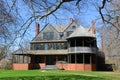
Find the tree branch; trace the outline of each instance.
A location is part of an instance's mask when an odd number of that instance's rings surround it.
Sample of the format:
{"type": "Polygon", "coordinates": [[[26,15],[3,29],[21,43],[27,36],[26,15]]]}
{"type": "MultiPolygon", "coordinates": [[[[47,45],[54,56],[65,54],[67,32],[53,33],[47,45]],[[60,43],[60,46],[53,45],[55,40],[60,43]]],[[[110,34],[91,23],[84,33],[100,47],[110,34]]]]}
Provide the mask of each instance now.
{"type": "Polygon", "coordinates": [[[55,9],[52,10],[48,12],[48,13],[41,16],[39,15],[35,16],[40,19],[41,19],[48,16],[49,15],[53,13],[59,8],[60,8],[60,7],[64,2],[65,1],[60,1],[62,2],[58,3],[58,5],[56,5],[55,9]]]}

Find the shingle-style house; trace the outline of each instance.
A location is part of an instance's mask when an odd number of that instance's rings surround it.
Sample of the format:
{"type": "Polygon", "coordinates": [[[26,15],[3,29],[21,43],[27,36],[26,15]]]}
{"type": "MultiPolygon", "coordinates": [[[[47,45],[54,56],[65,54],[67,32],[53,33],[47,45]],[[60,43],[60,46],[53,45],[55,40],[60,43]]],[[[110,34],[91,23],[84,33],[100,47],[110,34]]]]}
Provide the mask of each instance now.
{"type": "Polygon", "coordinates": [[[88,71],[93,71],[97,70],[97,63],[102,64],[104,61],[102,57],[98,55],[98,50],[96,40],[94,25],[94,22],[92,22],[92,27],[88,28],[83,28],[85,27],[79,26],[71,17],[70,20],[70,24],[66,26],[62,26],[54,27],[50,24],[46,24],[44,28],[40,31],[39,30],[40,27],[38,23],[36,23],[36,35],[34,39],[30,42],[30,50],[22,53],[20,52],[13,55],[13,68],[14,70],[18,70],[39,69],[60,69],[69,70],[88,71]],[[100,59],[102,60],[97,60],[100,59]]]}

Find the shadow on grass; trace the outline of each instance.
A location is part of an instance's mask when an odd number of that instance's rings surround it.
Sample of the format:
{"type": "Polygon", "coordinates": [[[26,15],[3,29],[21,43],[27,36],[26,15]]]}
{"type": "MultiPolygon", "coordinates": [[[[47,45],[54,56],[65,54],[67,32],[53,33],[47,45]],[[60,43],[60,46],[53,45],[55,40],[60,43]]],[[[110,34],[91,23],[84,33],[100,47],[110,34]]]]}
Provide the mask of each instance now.
{"type": "Polygon", "coordinates": [[[108,79],[97,77],[83,76],[79,75],[81,76],[77,75],[72,75],[68,76],[36,76],[30,77],[32,76],[28,77],[23,77],[25,76],[21,77],[12,77],[0,78],[0,80],[108,80],[108,79]]]}

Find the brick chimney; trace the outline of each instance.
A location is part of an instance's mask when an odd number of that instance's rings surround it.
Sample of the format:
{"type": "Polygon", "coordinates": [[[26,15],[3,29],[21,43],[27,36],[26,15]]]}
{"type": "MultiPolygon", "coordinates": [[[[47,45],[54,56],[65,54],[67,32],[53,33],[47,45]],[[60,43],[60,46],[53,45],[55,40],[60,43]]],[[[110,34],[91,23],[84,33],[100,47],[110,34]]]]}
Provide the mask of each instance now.
{"type": "Polygon", "coordinates": [[[95,34],[95,29],[94,25],[95,23],[96,22],[92,21],[92,34],[95,34]]]}
{"type": "Polygon", "coordinates": [[[72,20],[74,19],[70,18],[70,24],[74,21],[72,20]]]}
{"type": "Polygon", "coordinates": [[[39,23],[36,22],[36,37],[39,33],[40,27],[39,23]]]}

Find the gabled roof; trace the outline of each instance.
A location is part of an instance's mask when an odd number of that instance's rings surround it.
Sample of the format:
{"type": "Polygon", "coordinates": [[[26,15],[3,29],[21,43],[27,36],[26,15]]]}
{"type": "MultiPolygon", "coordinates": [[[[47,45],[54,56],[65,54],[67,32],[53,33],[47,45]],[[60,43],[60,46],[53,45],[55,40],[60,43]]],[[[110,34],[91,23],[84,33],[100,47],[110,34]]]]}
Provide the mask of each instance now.
{"type": "Polygon", "coordinates": [[[73,19],[73,22],[66,27],[64,31],[64,32],[74,23],[78,25],[73,19]]]}
{"type": "Polygon", "coordinates": [[[59,32],[64,32],[64,30],[70,25],[61,25],[59,26],[55,26],[54,28],[59,32]]]}
{"type": "Polygon", "coordinates": [[[20,48],[12,53],[15,55],[17,55],[28,54],[28,49],[20,48]]]}
{"type": "Polygon", "coordinates": [[[54,28],[51,24],[47,23],[44,27],[39,33],[38,35],[34,37],[32,41],[36,41],[39,40],[39,37],[41,33],[46,27],[51,26],[51,28],[55,29],[54,30],[58,32],[55,28],[55,26],[54,28]]]}
{"type": "Polygon", "coordinates": [[[78,37],[84,37],[82,36],[87,37],[95,37],[95,34],[93,34],[87,29],[81,26],[77,28],[67,39],[69,38],[78,37]]]}
{"type": "Polygon", "coordinates": [[[42,32],[46,27],[51,26],[53,29],[57,31],[55,28],[56,27],[54,27],[50,24],[49,23],[39,32],[42,32]]]}

